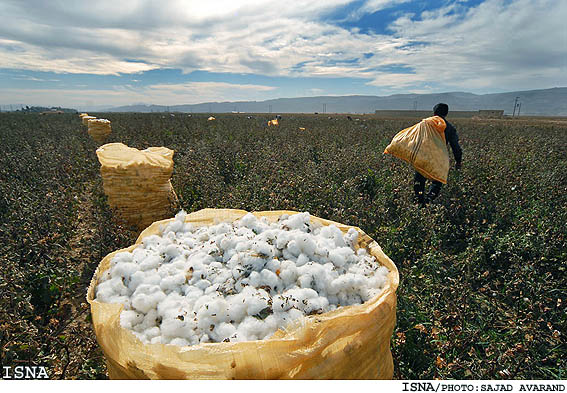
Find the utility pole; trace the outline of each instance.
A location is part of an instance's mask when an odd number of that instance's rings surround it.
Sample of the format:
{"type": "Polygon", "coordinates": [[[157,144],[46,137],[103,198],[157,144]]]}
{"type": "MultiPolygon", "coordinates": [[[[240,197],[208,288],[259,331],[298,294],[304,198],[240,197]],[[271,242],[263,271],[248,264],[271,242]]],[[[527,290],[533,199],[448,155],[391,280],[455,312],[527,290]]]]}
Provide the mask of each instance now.
{"type": "Polygon", "coordinates": [[[520,116],[521,102],[519,102],[518,105],[518,118],[520,116]]]}
{"type": "Polygon", "coordinates": [[[518,104],[517,103],[517,102],[519,98],[520,97],[515,97],[515,99],[513,113],[512,117],[516,116],[515,115],[516,108],[518,104]]]}

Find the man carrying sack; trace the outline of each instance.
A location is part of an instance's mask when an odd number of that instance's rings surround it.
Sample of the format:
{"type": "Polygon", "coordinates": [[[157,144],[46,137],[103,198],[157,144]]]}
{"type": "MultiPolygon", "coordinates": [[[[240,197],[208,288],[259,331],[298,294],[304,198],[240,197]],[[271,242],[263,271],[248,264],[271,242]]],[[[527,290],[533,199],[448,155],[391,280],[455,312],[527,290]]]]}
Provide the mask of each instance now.
{"type": "Polygon", "coordinates": [[[415,200],[421,207],[437,198],[441,190],[442,184],[446,184],[449,168],[449,157],[446,145],[450,144],[456,163],[456,169],[461,169],[462,150],[459,144],[457,132],[454,126],[445,119],[448,113],[448,104],[440,103],[434,106],[434,116],[428,118],[413,126],[400,131],[393,139],[384,152],[408,162],[415,167],[414,186],[415,200]],[[425,184],[427,179],[433,181],[426,195],[425,193],[425,184]]]}

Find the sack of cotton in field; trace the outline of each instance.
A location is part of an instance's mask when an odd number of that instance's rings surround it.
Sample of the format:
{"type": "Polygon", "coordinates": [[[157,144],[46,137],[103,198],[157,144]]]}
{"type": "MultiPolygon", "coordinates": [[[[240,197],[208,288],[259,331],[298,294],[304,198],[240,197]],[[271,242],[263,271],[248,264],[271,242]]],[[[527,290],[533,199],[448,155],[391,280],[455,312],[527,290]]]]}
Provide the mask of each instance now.
{"type": "Polygon", "coordinates": [[[111,122],[106,119],[89,119],[88,122],[88,133],[95,141],[99,142],[103,142],[106,138],[111,132],[111,122]]]}
{"type": "Polygon", "coordinates": [[[94,119],[96,119],[96,117],[87,115],[86,116],[82,116],[81,118],[82,120],[82,124],[86,126],[88,126],[88,121],[94,119]]]}
{"type": "Polygon", "coordinates": [[[390,343],[395,323],[396,294],[399,278],[396,266],[382,251],[378,244],[358,228],[291,211],[248,212],[234,209],[205,209],[189,214],[181,211],[174,218],[154,223],[141,233],[134,245],[107,255],[98,266],[87,292],[95,332],[106,359],[110,379],[388,379],[394,374],[390,343]]]}
{"type": "Polygon", "coordinates": [[[446,127],[445,121],[440,116],[434,116],[422,120],[421,122],[405,129],[396,134],[391,142],[385,149],[384,154],[390,154],[411,164],[415,169],[418,172],[428,179],[437,181],[446,184],[449,170],[449,157],[446,145],[444,131],[446,127]]]}
{"type": "Polygon", "coordinates": [[[96,153],[100,163],[104,190],[111,208],[115,209],[129,224],[143,228],[156,221],[172,216],[173,209],[177,202],[177,198],[170,181],[173,170],[173,157],[174,151],[164,147],[153,147],[143,150],[131,148],[121,143],[108,143],[97,149],[96,153]]]}

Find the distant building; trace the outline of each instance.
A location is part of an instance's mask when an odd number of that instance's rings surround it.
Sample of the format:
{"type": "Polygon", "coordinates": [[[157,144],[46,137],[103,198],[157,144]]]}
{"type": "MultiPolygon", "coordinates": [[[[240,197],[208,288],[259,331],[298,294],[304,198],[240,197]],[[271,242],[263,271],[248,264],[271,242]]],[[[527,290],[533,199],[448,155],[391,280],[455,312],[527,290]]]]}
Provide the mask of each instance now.
{"type": "Polygon", "coordinates": [[[43,111],[39,113],[40,115],[53,114],[61,114],[65,113],[65,112],[61,110],[52,109],[48,111],[43,111]]]}
{"type": "MultiPolygon", "coordinates": [[[[448,118],[471,118],[475,117],[482,118],[500,118],[504,116],[504,110],[489,110],[467,111],[455,111],[449,110],[448,118]]],[[[432,111],[410,110],[376,110],[375,114],[381,117],[409,118],[424,118],[432,116],[432,111]]]]}

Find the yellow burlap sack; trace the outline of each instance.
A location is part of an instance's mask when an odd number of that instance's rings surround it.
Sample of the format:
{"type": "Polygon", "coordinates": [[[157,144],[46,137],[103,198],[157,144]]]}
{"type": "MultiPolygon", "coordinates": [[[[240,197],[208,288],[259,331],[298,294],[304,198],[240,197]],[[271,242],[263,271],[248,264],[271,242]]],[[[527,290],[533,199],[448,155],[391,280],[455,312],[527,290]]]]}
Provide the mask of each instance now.
{"type": "Polygon", "coordinates": [[[434,116],[422,120],[421,122],[405,129],[396,134],[391,142],[386,148],[384,154],[390,154],[407,162],[413,165],[415,169],[425,177],[446,184],[449,170],[449,157],[445,139],[444,131],[446,126],[445,122],[440,116],[434,116]]]}
{"type": "Polygon", "coordinates": [[[108,143],[97,149],[96,153],[100,163],[104,190],[111,208],[117,209],[118,212],[129,224],[144,228],[153,222],[173,215],[173,209],[177,203],[177,198],[170,181],[173,170],[173,157],[174,151],[164,147],[151,147],[142,151],[127,146],[121,143],[108,143]]]}
{"type": "Polygon", "coordinates": [[[88,121],[94,119],[96,119],[96,117],[87,115],[85,116],[81,116],[82,122],[82,124],[88,126],[88,121]]]}
{"type": "MultiPolygon", "coordinates": [[[[134,245],[107,255],[100,263],[89,286],[87,297],[90,306],[95,333],[106,358],[109,375],[112,379],[347,379],[390,379],[393,375],[393,362],[390,350],[390,341],[396,321],[396,291],[399,281],[398,271],[394,264],[382,251],[378,244],[357,227],[360,234],[357,247],[364,247],[390,270],[388,281],[383,292],[362,305],[343,307],[331,312],[308,317],[305,323],[289,327],[286,331],[280,330],[270,339],[245,342],[208,343],[185,347],[157,344],[143,344],[129,331],[120,326],[119,316],[123,305],[102,303],[94,300],[96,285],[103,272],[109,268],[111,258],[119,252],[130,251],[139,245],[144,237],[159,233],[159,227],[171,220],[164,220],[155,223],[142,232],[134,245]]],[[[247,211],[228,209],[204,209],[188,215],[186,221],[198,225],[211,225],[221,222],[232,222],[245,215],[247,211]]],[[[268,211],[252,213],[258,217],[265,217],[272,223],[282,214],[295,214],[291,211],[268,211]]],[[[311,216],[312,221],[325,225],[334,224],[344,232],[352,227],[311,216]]]]}
{"type": "Polygon", "coordinates": [[[96,141],[101,143],[105,140],[107,136],[111,134],[111,122],[106,119],[89,119],[88,122],[88,134],[96,141]]]}

